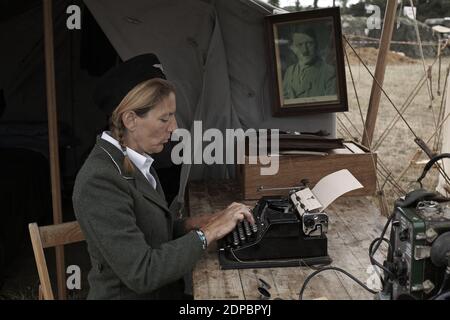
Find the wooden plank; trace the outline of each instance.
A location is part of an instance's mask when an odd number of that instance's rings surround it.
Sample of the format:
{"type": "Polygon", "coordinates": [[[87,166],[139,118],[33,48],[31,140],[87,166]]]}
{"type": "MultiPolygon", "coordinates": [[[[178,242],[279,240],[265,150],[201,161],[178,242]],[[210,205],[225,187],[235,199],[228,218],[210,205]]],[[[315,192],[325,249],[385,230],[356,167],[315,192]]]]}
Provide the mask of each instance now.
{"type": "Polygon", "coordinates": [[[42,242],[43,248],[46,248],[56,246],[61,246],[67,244],[81,241],[85,240],[84,236],[77,221],[72,221],[74,222],[70,222],[57,225],[53,225],[45,226],[40,228],[40,234],[42,242]]]}
{"type": "Polygon", "coordinates": [[[54,298],[53,294],[49,275],[43,248],[41,244],[41,240],[40,236],[39,229],[36,223],[30,223],[29,228],[30,236],[38,272],[41,282],[39,286],[39,298],[42,298],[46,300],[53,300],[54,298]]]}
{"type": "MultiPolygon", "coordinates": [[[[194,284],[193,293],[195,299],[245,299],[244,293],[241,283],[238,270],[220,270],[217,254],[214,246],[210,246],[208,251],[197,264],[193,272],[193,280],[194,284]]],[[[201,214],[211,214],[224,208],[232,202],[233,194],[228,183],[220,183],[221,189],[213,187],[201,181],[195,183],[195,188],[190,187],[188,192],[190,206],[189,211],[192,215],[201,214]]]]}
{"type": "Polygon", "coordinates": [[[267,195],[287,195],[289,190],[287,189],[299,185],[301,179],[307,179],[312,187],[322,178],[327,175],[342,169],[348,169],[364,186],[364,188],[355,190],[346,194],[345,196],[374,195],[376,191],[376,154],[364,153],[351,153],[347,154],[332,154],[325,156],[279,156],[279,170],[276,175],[268,176],[264,176],[260,174],[261,164],[251,164],[247,161],[240,168],[241,183],[244,199],[258,199],[262,196],[267,195]],[[269,190],[274,188],[286,188],[283,190],[269,190]],[[267,191],[261,190],[261,187],[268,190],[267,191]]]}
{"type": "MultiPolygon", "coordinates": [[[[330,207],[330,212],[334,212],[333,219],[333,225],[337,228],[336,232],[342,241],[330,241],[330,253],[334,260],[333,264],[342,268],[357,278],[364,283],[369,276],[367,270],[370,265],[368,250],[370,242],[375,238],[379,236],[386,221],[386,218],[380,216],[376,208],[367,199],[361,198],[341,198],[330,207]]],[[[349,292],[352,299],[372,299],[372,294],[365,290],[355,282],[342,273],[338,273],[338,275],[349,292]]]]}
{"type": "MultiPolygon", "coordinates": [[[[345,270],[364,282],[366,278],[364,272],[367,268],[362,264],[361,264],[356,254],[349,250],[349,246],[359,242],[359,236],[353,232],[351,226],[343,219],[339,215],[340,212],[347,212],[347,208],[345,207],[345,203],[338,203],[333,205],[327,210],[332,226],[333,231],[331,229],[328,234],[335,237],[333,239],[329,239],[329,253],[333,260],[333,266],[335,266],[345,270]]],[[[359,285],[345,275],[336,270],[336,277],[341,280],[342,287],[344,287],[352,299],[366,299],[367,295],[365,291],[360,288],[359,285]]],[[[362,222],[360,218],[359,221],[355,221],[354,226],[360,226],[362,222]]],[[[358,220],[358,213],[353,212],[352,216],[358,220]]]]}
{"type": "Polygon", "coordinates": [[[411,161],[411,165],[419,167],[420,166],[422,167],[429,162],[429,158],[427,161],[427,159],[423,159],[421,160],[417,160],[411,161]]]}
{"type": "Polygon", "coordinates": [[[243,291],[238,270],[220,270],[216,252],[208,252],[197,265],[193,273],[193,282],[195,283],[193,293],[195,299],[238,299],[242,300],[246,298],[243,291]]]}
{"type": "Polygon", "coordinates": [[[352,153],[359,154],[363,154],[366,152],[363,150],[358,146],[354,143],[350,143],[346,142],[345,144],[344,142],[344,146],[349,149],[352,153]]]}
{"type": "Polygon", "coordinates": [[[362,142],[363,145],[369,148],[371,146],[376,123],[381,95],[381,90],[379,86],[383,86],[384,79],[387,60],[387,56],[389,52],[390,44],[395,23],[397,4],[397,0],[387,0],[387,4],[384,19],[380,45],[378,54],[374,80],[372,86],[365,126],[362,142]]]}
{"type": "MultiPolygon", "coordinates": [[[[334,260],[333,265],[342,269],[351,274],[356,278],[365,284],[365,282],[368,276],[366,272],[367,268],[370,264],[362,265],[355,254],[350,250],[348,245],[333,245],[330,250],[333,255],[334,260]]],[[[372,294],[368,292],[360,286],[353,280],[344,274],[340,272],[336,271],[336,277],[340,279],[343,288],[345,288],[352,300],[370,299],[372,298],[372,294]]]]}
{"type": "MultiPolygon", "coordinates": [[[[54,63],[53,23],[52,6],[52,0],[43,0],[43,7],[44,35],[45,61],[46,87],[48,121],[49,141],[49,149],[51,176],[52,199],[53,219],[53,224],[58,224],[62,223],[62,211],[61,198],[60,175],[58,133],[58,122],[56,102],[55,72],[54,63]]],[[[56,267],[58,295],[58,299],[66,299],[65,269],[64,260],[64,247],[56,247],[56,267]]]]}
{"type": "MultiPolygon", "coordinates": [[[[193,274],[195,299],[260,299],[260,295],[257,289],[261,278],[271,285],[270,291],[272,299],[298,299],[299,292],[305,280],[314,270],[307,267],[273,268],[230,270],[220,270],[216,252],[210,247],[214,251],[206,254],[197,265],[193,274]]],[[[386,218],[380,216],[378,211],[372,203],[369,198],[359,197],[341,198],[329,207],[328,211],[330,222],[330,228],[328,234],[329,254],[333,260],[333,265],[348,271],[364,283],[369,275],[366,271],[370,264],[368,253],[368,247],[373,238],[378,237],[384,225],[386,218]]],[[[308,284],[304,293],[304,299],[373,299],[372,294],[366,291],[355,282],[342,273],[335,271],[324,271],[311,280],[308,284]]],[[[240,201],[236,196],[239,189],[237,183],[229,181],[222,181],[215,183],[194,182],[190,184],[188,193],[191,207],[200,213],[212,212],[221,209],[232,201],[240,201]],[[203,204],[202,208],[198,208],[198,203],[203,204]]]]}

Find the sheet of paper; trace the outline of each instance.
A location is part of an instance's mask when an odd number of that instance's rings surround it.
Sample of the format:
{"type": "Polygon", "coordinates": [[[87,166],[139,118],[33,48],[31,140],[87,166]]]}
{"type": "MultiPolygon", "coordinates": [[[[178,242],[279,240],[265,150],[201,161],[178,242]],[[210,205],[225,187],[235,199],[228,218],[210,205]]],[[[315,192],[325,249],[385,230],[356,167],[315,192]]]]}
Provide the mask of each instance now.
{"type": "Polygon", "coordinates": [[[328,206],[330,204],[339,197],[348,192],[356,189],[363,188],[363,186],[346,168],[328,175],[320,180],[315,186],[312,190],[313,193],[322,205],[322,211],[326,209],[328,206]]]}

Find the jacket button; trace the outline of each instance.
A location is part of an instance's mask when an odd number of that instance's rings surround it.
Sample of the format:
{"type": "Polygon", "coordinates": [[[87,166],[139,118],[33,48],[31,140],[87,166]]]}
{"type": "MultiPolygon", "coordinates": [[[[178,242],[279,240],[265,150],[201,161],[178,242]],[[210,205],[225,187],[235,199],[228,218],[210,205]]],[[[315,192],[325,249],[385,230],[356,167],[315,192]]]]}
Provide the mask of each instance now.
{"type": "Polygon", "coordinates": [[[103,265],[99,263],[98,262],[97,267],[97,268],[100,273],[103,269],[103,265]]]}

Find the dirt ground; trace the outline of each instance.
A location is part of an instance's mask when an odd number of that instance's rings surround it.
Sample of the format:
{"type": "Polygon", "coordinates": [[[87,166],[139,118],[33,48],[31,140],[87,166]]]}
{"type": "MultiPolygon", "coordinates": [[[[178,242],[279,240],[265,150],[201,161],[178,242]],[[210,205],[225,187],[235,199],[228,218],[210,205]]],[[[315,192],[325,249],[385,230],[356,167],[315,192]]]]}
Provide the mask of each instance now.
{"type": "MultiPolygon", "coordinates": [[[[402,179],[398,179],[399,175],[408,167],[413,156],[418,148],[414,141],[414,135],[403,121],[399,120],[376,151],[378,158],[394,179],[398,181],[401,188],[407,191],[413,187],[412,182],[416,180],[423,169],[423,165],[417,166],[411,166],[402,179]]],[[[450,57],[444,57],[441,63],[440,84],[438,88],[439,72],[439,62],[435,62],[432,68],[431,89],[433,100],[431,100],[426,81],[418,93],[404,114],[406,120],[417,135],[425,141],[434,133],[443,95],[446,71],[450,63],[450,57]],[[437,93],[440,88],[440,95],[437,93]]],[[[364,120],[366,116],[373,79],[362,63],[353,55],[350,66],[347,70],[347,88],[349,103],[349,112],[342,114],[338,114],[338,135],[347,138],[351,136],[360,141],[363,126],[354,88],[351,80],[350,68],[352,72],[364,120]]],[[[383,88],[399,110],[424,75],[424,67],[421,59],[414,60],[395,53],[391,52],[388,59],[383,88]]],[[[397,113],[395,109],[386,97],[382,94],[373,142],[376,144],[382,134],[397,113]]],[[[363,60],[369,62],[369,68],[373,74],[375,69],[377,50],[373,48],[362,48],[355,51],[363,56],[363,60]]],[[[384,190],[387,196],[390,209],[393,202],[400,194],[389,182],[385,183],[386,179],[379,178],[380,185],[384,185],[384,190]]],[[[435,170],[426,177],[424,186],[433,189],[437,183],[437,174],[435,170]]],[[[429,144],[430,148],[435,147],[440,148],[440,144],[433,139],[429,144]]],[[[426,68],[434,63],[434,59],[426,59],[425,64],[426,68]]],[[[427,159],[422,152],[420,159],[427,159]]]]}
{"type": "MultiPolygon", "coordinates": [[[[363,115],[365,119],[372,85],[372,78],[355,55],[350,53],[350,69],[347,65],[347,87],[349,103],[349,111],[344,114],[338,114],[338,136],[360,140],[363,126],[350,74],[351,68],[363,115]]],[[[384,81],[384,89],[397,107],[400,108],[416,85],[424,74],[423,66],[421,60],[414,60],[395,53],[390,53],[384,81]]],[[[406,119],[418,136],[426,141],[436,129],[435,123],[443,95],[438,95],[438,62],[432,69],[432,91],[434,99],[431,103],[427,85],[423,86],[405,113],[406,119]]],[[[31,247],[25,246],[20,255],[9,268],[8,276],[0,294],[0,299],[37,299],[38,278],[31,247]]],[[[414,142],[414,136],[403,122],[399,121],[377,150],[378,158],[395,179],[406,168],[418,147],[414,142]]],[[[384,130],[396,114],[395,110],[389,102],[387,98],[382,95],[375,133],[374,142],[378,140],[384,130]]],[[[89,262],[85,248],[67,248],[66,257],[68,266],[72,261],[83,262],[82,270],[89,270],[89,262]]],[[[416,166],[407,171],[403,178],[399,180],[399,185],[407,192],[411,187],[411,183],[416,180],[424,166],[416,166]]],[[[374,73],[377,54],[377,50],[372,48],[361,48],[356,50],[369,65],[369,69],[374,73]]],[[[394,200],[401,194],[382,178],[378,181],[384,188],[390,209],[394,200]]],[[[450,57],[442,59],[442,64],[440,90],[443,91],[446,70],[450,63],[450,57]]],[[[434,170],[425,181],[425,187],[433,189],[437,181],[437,175],[434,170]]],[[[76,299],[85,297],[87,292],[86,280],[84,276],[82,286],[84,290],[76,292],[70,297],[76,299]]],[[[50,269],[54,266],[51,251],[47,261],[50,269]]],[[[426,66],[432,65],[433,60],[425,60],[426,66]]],[[[425,159],[422,153],[421,159],[425,159]]],[[[433,146],[433,142],[428,145],[433,146]]]]}

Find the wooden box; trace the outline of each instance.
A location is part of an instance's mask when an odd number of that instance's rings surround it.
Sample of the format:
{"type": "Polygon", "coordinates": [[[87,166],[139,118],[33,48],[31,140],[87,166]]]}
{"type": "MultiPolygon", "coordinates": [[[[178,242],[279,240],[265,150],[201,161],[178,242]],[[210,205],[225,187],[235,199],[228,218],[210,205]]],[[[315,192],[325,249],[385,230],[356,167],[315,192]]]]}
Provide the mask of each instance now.
{"type": "Polygon", "coordinates": [[[302,179],[307,179],[311,188],[323,177],[329,174],[342,169],[347,169],[360,181],[364,188],[355,190],[346,194],[346,196],[365,196],[374,195],[376,191],[376,163],[377,159],[376,154],[372,154],[364,147],[353,142],[344,142],[345,148],[339,149],[335,149],[325,155],[283,155],[279,156],[279,169],[277,174],[273,175],[261,175],[260,167],[268,167],[269,165],[264,166],[259,163],[250,165],[248,156],[245,157],[245,164],[238,165],[237,176],[242,188],[244,200],[257,199],[266,195],[287,195],[290,190],[263,190],[274,188],[290,188],[299,185],[302,179]]]}

